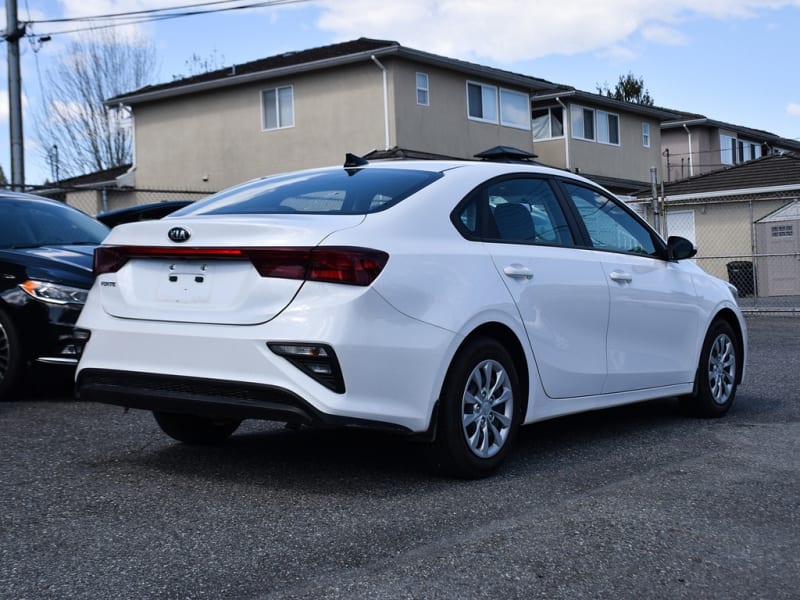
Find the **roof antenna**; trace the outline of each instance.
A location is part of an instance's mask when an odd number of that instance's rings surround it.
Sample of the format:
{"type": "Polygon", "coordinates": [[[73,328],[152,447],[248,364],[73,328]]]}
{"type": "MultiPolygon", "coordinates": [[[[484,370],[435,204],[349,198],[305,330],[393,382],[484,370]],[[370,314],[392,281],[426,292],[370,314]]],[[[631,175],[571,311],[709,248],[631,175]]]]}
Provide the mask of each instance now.
{"type": "Polygon", "coordinates": [[[362,167],[370,163],[364,158],[351,153],[346,153],[346,159],[344,165],[344,169],[352,169],[362,167]]]}

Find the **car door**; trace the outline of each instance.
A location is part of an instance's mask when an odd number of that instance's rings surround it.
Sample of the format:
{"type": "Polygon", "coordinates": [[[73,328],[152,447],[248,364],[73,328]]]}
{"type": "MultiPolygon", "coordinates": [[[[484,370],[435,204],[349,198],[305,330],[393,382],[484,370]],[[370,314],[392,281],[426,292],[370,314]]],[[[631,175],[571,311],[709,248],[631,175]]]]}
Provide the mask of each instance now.
{"type": "Polygon", "coordinates": [[[457,223],[476,230],[475,235],[482,239],[501,278],[515,302],[529,339],[540,378],[547,395],[553,398],[566,398],[596,394],[602,391],[606,376],[606,332],[608,324],[609,292],[603,267],[589,253],[575,248],[568,220],[548,178],[516,175],[495,180],[473,193],[457,214],[457,223]]]}
{"type": "Polygon", "coordinates": [[[694,379],[696,368],[695,360],[701,324],[701,313],[691,275],[676,262],[667,260],[662,244],[655,234],[618,201],[597,189],[576,183],[562,182],[563,186],[574,205],[586,230],[595,260],[601,265],[609,287],[610,297],[609,323],[606,349],[608,373],[603,392],[609,393],[651,388],[689,382],[694,379]]]}

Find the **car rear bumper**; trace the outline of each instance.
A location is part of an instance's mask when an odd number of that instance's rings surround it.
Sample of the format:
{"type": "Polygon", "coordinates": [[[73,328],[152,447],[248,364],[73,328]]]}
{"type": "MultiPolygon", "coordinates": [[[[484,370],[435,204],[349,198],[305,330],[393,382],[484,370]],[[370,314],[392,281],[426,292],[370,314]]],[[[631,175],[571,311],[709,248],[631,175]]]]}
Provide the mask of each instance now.
{"type": "MultiPolygon", "coordinates": [[[[401,431],[426,432],[458,336],[448,331],[408,317],[394,309],[372,290],[306,284],[291,308],[269,322],[252,326],[212,325],[193,323],[176,323],[114,318],[97,309],[83,312],[77,326],[92,333],[83,351],[77,374],[78,392],[86,399],[151,410],[273,420],[315,425],[364,424],[401,431]],[[344,381],[343,390],[332,389],[273,350],[275,343],[325,345],[335,353],[344,381]],[[312,288],[319,288],[309,300],[312,288]]],[[[90,295],[88,306],[98,297],[90,295]]]]}
{"type": "Polygon", "coordinates": [[[77,382],[77,390],[81,399],[132,408],[163,412],[171,412],[232,419],[261,419],[315,427],[354,427],[389,430],[400,433],[412,433],[409,429],[398,425],[363,419],[330,415],[320,412],[291,391],[270,385],[260,385],[201,378],[100,369],[86,369],[80,372],[77,382]]]}

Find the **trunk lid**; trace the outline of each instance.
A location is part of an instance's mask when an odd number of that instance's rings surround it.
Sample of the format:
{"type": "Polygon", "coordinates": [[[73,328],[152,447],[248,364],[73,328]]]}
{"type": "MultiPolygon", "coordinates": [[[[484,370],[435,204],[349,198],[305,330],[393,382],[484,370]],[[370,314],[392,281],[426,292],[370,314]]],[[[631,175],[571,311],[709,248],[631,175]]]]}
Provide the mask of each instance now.
{"type": "Polygon", "coordinates": [[[119,246],[131,252],[118,271],[99,274],[93,294],[98,294],[104,310],[114,317],[140,320],[233,325],[252,325],[272,320],[290,303],[304,283],[304,279],[262,276],[249,258],[255,249],[313,248],[335,231],[354,227],[363,221],[363,215],[270,215],[266,216],[245,215],[241,216],[188,217],[137,223],[117,226],[104,242],[104,246],[119,246]]]}

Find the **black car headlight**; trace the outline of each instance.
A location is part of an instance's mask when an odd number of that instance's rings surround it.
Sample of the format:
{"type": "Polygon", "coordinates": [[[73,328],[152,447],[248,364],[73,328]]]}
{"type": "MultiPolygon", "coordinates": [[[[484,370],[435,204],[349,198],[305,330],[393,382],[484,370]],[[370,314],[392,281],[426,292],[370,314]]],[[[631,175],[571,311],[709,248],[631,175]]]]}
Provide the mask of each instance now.
{"type": "Polygon", "coordinates": [[[85,304],[88,294],[88,290],[49,282],[31,280],[27,280],[19,285],[20,288],[35,299],[49,303],[62,305],[71,304],[76,304],[81,305],[85,304]]]}

